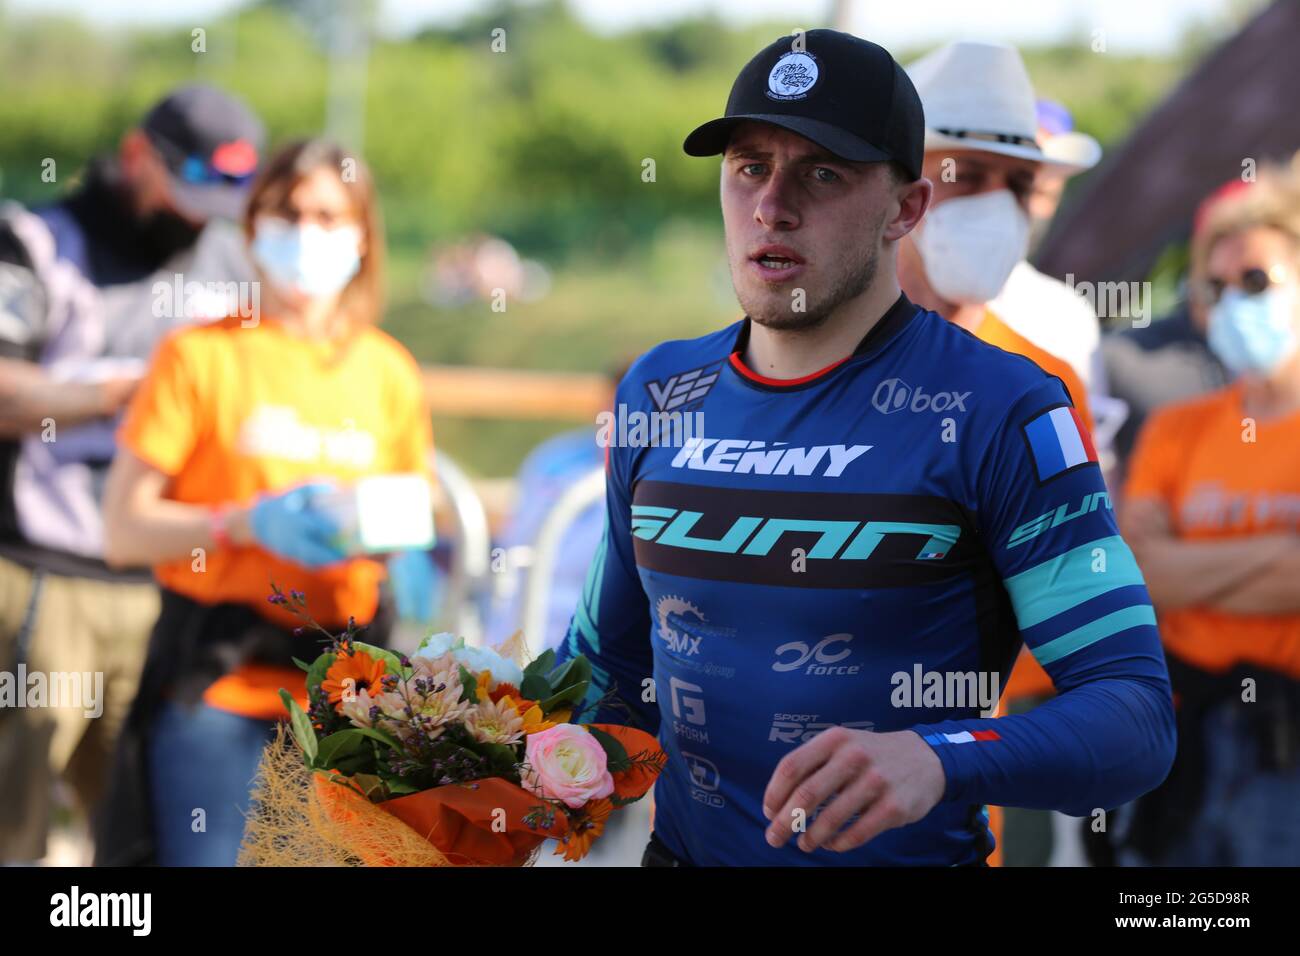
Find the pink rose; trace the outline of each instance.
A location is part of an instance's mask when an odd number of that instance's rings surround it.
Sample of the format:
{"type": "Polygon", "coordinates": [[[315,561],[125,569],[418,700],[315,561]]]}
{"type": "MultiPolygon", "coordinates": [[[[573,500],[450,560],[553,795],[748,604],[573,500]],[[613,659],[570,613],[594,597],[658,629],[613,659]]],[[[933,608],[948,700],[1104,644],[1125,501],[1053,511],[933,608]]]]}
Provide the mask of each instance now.
{"type": "Polygon", "coordinates": [[[542,797],[561,800],[570,808],[580,808],[590,800],[610,796],[614,791],[614,781],[607,768],[607,758],[604,750],[592,734],[579,725],[563,724],[526,737],[526,759],[528,767],[521,776],[524,788],[542,797]]]}

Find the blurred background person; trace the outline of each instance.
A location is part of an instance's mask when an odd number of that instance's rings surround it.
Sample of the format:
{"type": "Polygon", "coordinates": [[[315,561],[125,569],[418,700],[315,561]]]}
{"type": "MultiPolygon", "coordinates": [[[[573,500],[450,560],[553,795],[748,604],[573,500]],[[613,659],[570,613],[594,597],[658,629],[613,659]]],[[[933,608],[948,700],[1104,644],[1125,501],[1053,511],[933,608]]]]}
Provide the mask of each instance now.
{"type": "Polygon", "coordinates": [[[66,198],[29,213],[11,203],[0,218],[0,259],[26,271],[36,286],[41,316],[19,343],[10,324],[0,328],[0,340],[8,343],[0,358],[0,662],[12,672],[21,664],[30,672],[103,674],[102,716],[89,720],[76,706],[5,710],[0,715],[0,804],[8,808],[0,827],[0,861],[32,860],[45,856],[53,780],[66,780],[81,811],[91,811],[100,800],[117,733],[135,692],[150,625],[158,613],[158,595],[146,568],[108,568],[103,559],[102,488],[114,449],[113,422],[139,380],[154,343],[171,325],[223,313],[230,304],[220,293],[207,303],[160,302],[156,282],[175,289],[174,276],[225,283],[252,278],[234,224],[258,161],[263,135],[261,123],[242,103],[210,86],[189,86],[169,94],[123,136],[115,154],[93,159],[80,185],[66,198]]]}
{"type": "MultiPolygon", "coordinates": [[[[1208,318],[1206,302],[1193,292],[1204,279],[1196,273],[1197,261],[1190,262],[1186,294],[1171,313],[1147,325],[1110,332],[1103,338],[1102,352],[1111,391],[1129,407],[1128,417],[1114,439],[1115,448],[1121,468],[1128,460],[1143,423],[1150,414],[1164,405],[1189,399],[1223,387],[1231,376],[1221,360],[1206,340],[1208,318]]],[[[1201,201],[1192,222],[1193,241],[1216,205],[1248,188],[1250,183],[1234,177],[1201,201]]]]}
{"type": "Polygon", "coordinates": [[[1156,604],[1178,711],[1178,757],[1166,783],[1138,802],[1126,840],[1130,861],[1159,865],[1271,866],[1300,862],[1300,542],[1300,225],[1300,158],[1289,167],[1261,167],[1257,183],[1215,203],[1197,229],[1192,246],[1193,302],[1208,317],[1207,342],[1233,378],[1227,387],[1159,409],[1147,420],[1131,460],[1120,517],[1156,604]]]}
{"type": "Polygon", "coordinates": [[[292,631],[301,621],[268,600],[272,584],[304,593],[308,612],[324,627],[340,631],[351,618],[369,627],[366,640],[385,644],[391,615],[380,597],[383,564],[344,553],[338,541],[340,523],[321,498],[366,475],[428,472],[432,432],[418,369],[407,350],[374,326],[382,314],[384,240],[372,178],[359,159],[324,140],[288,144],[273,156],[250,194],[243,227],[262,282],[262,312],[251,328],[235,318],[173,334],[163,341],[127,413],[106,492],[107,557],[114,565],[151,564],[164,594],[138,696],[130,712],[98,845],[97,862],[175,865],[234,865],[250,788],[262,750],[285,713],[277,691],[283,686],[305,704],[304,674],[291,661],[317,655],[320,635],[292,631]],[[206,812],[204,831],[193,828],[195,807],[206,812]]]}
{"type": "MultiPolygon", "coordinates": [[[[1050,353],[1066,360],[1095,398],[1099,381],[1095,372],[1101,325],[1092,307],[1067,284],[1036,269],[1026,258],[1021,258],[988,308],[1010,327],[1050,353]]],[[[1095,166],[1101,159],[1102,149],[1094,138],[1074,130],[1072,116],[1062,104],[1040,98],[1036,102],[1037,142],[1044,154],[1057,161],[1039,166],[1027,204],[1030,227],[1027,254],[1032,254],[1043,239],[1059,207],[1068,179],[1095,166]]]]}

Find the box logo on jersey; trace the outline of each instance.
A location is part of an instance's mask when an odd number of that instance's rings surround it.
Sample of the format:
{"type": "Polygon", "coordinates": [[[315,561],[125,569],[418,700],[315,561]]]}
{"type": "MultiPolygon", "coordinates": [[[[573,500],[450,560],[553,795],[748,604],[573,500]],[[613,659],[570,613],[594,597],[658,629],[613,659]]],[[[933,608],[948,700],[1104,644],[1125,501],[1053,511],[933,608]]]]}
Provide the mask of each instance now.
{"type": "Polygon", "coordinates": [[[896,377],[881,381],[872,394],[871,405],[884,414],[891,414],[905,409],[918,413],[927,411],[938,412],[966,412],[965,402],[973,392],[941,391],[930,393],[920,386],[914,387],[896,377]]]}
{"type": "Polygon", "coordinates": [[[1058,476],[1098,462],[1098,457],[1087,429],[1074,406],[1062,405],[1041,412],[1027,421],[1021,428],[1040,484],[1058,476]]]}

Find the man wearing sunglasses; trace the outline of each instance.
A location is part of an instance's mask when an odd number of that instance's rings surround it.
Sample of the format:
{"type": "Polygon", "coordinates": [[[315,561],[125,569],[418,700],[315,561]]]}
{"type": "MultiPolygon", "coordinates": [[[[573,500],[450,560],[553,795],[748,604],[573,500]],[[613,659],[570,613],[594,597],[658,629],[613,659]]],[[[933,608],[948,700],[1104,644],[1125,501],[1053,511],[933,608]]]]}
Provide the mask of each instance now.
{"type": "MultiPolygon", "coordinates": [[[[213,87],[198,85],[175,90],[152,108],[138,126],[125,132],[115,153],[92,161],[74,192],[31,213],[8,203],[0,213],[0,288],[27,288],[20,311],[7,296],[0,303],[0,672],[78,677],[83,706],[0,709],[0,862],[31,860],[44,856],[53,776],[69,782],[83,809],[92,809],[100,795],[118,728],[132,697],[159,599],[148,569],[111,570],[103,562],[100,490],[115,449],[113,428],[158,339],[177,324],[215,317],[229,309],[228,290],[252,279],[237,226],[244,195],[257,169],[265,131],[245,105],[213,87]]],[[[55,177],[71,177],[70,162],[56,156],[55,177]]]]}

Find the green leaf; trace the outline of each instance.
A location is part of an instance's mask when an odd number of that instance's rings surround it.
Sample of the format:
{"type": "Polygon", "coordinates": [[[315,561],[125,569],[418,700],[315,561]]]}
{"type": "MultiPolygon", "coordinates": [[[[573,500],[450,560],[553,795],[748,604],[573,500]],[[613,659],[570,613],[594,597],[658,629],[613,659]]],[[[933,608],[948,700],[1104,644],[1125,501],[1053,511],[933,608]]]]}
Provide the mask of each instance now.
{"type": "Polygon", "coordinates": [[[378,741],[395,750],[402,751],[402,745],[399,740],[387,732],[374,728],[351,728],[355,732],[378,741]]]}
{"type": "Polygon", "coordinates": [[[333,665],[336,656],[332,651],[318,656],[308,670],[306,680],[309,693],[317,692],[321,683],[326,677],[329,668],[333,665]]]}
{"type": "Polygon", "coordinates": [[[475,675],[470,672],[464,664],[459,664],[459,670],[463,688],[460,700],[472,703],[478,703],[476,690],[477,682],[475,675]]]}
{"type": "Polygon", "coordinates": [[[361,788],[368,800],[375,803],[376,797],[383,798],[386,785],[382,777],[376,774],[356,773],[350,778],[353,783],[361,788]]]}
{"type": "Polygon", "coordinates": [[[305,662],[295,657],[291,657],[293,663],[302,670],[306,672],[310,672],[311,666],[305,662]]]}
{"type": "Polygon", "coordinates": [[[618,772],[628,769],[631,765],[631,761],[624,746],[614,737],[608,733],[592,726],[585,728],[595,737],[607,754],[607,767],[610,772],[618,772]]]}
{"type": "Polygon", "coordinates": [[[555,692],[562,691],[573,684],[590,681],[592,674],[591,664],[588,659],[581,655],[571,659],[551,672],[547,678],[555,692]]]}
{"type": "Polygon", "coordinates": [[[556,657],[555,653],[553,649],[548,648],[542,654],[523,669],[525,679],[529,676],[536,675],[540,676],[546,674],[553,668],[556,657]]]}
{"type": "Polygon", "coordinates": [[[419,788],[393,775],[381,775],[382,779],[390,794],[395,795],[405,795],[420,792],[419,788]]]}
{"type": "Polygon", "coordinates": [[[540,706],[544,715],[548,715],[555,710],[565,706],[575,705],[584,698],[589,687],[589,680],[581,683],[572,685],[564,690],[540,702],[540,706]]]}
{"type": "Polygon", "coordinates": [[[368,736],[359,733],[357,728],[337,732],[320,740],[317,758],[317,764],[323,769],[337,769],[340,762],[355,756],[367,746],[368,736]]]}
{"type": "Polygon", "coordinates": [[[520,689],[521,696],[529,700],[541,700],[551,697],[554,692],[547,678],[539,674],[530,674],[525,676],[520,689]]]}
{"type": "Polygon", "coordinates": [[[490,760],[493,773],[499,775],[507,775],[514,772],[518,759],[515,748],[509,745],[493,743],[480,744],[483,752],[490,760]]]}
{"type": "Polygon", "coordinates": [[[279,693],[282,701],[290,714],[290,728],[296,741],[303,752],[309,765],[314,766],[318,750],[318,741],[310,719],[307,714],[287,690],[281,689],[279,693]]]}

